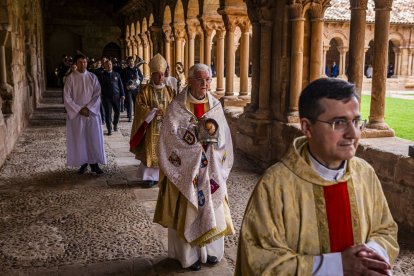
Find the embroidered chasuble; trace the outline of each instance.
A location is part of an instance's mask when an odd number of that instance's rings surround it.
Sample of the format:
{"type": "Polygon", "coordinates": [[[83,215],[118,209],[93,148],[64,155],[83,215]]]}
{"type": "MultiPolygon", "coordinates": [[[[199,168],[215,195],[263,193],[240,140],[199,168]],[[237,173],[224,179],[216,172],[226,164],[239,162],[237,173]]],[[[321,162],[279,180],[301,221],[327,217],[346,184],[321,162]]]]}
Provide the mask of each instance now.
{"type": "Polygon", "coordinates": [[[158,116],[154,114],[154,117],[149,123],[146,119],[152,110],[155,108],[162,110],[163,114],[166,114],[167,107],[174,97],[175,93],[170,86],[164,86],[159,88],[155,87],[151,84],[142,85],[140,92],[137,96],[135,102],[135,107],[134,118],[131,131],[130,147],[130,151],[134,153],[136,158],[142,162],[147,167],[158,167],[158,159],[156,153],[156,147],[159,138],[159,134],[164,116],[158,116]]]}
{"type": "Polygon", "coordinates": [[[227,195],[226,181],[233,163],[233,153],[230,132],[220,102],[209,94],[202,100],[198,100],[191,96],[186,87],[170,105],[163,123],[163,127],[161,131],[158,151],[160,170],[159,194],[154,218],[154,222],[177,231],[177,235],[192,246],[204,246],[225,235],[235,234],[231,218],[227,195]],[[194,127],[202,117],[217,121],[219,132],[218,143],[209,143],[207,147],[199,142],[194,127]]]}
{"type": "Polygon", "coordinates": [[[309,164],[309,153],[307,149],[307,142],[304,136],[296,139],[284,157],[279,162],[267,169],[255,188],[247,206],[241,228],[235,275],[312,275],[314,257],[327,253],[340,252],[352,245],[371,242],[375,242],[386,251],[392,264],[398,255],[399,247],[397,241],[397,226],[391,215],[379,181],[372,167],[365,161],[357,157],[350,159],[346,164],[345,174],[336,181],[326,181],[309,164]]]}

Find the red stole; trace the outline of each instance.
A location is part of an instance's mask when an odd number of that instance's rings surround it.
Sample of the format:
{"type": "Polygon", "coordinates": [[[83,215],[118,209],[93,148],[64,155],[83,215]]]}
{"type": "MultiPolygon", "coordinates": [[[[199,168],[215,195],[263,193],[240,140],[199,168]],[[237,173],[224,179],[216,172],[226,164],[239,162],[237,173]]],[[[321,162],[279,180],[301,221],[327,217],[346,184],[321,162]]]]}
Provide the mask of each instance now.
{"type": "Polygon", "coordinates": [[[326,208],[329,230],[330,244],[331,252],[341,252],[354,244],[351,213],[348,190],[346,181],[333,185],[324,187],[324,193],[326,208]]]}
{"type": "Polygon", "coordinates": [[[195,115],[197,119],[200,119],[205,112],[204,111],[204,103],[195,103],[193,104],[194,106],[194,115],[195,115]]]}

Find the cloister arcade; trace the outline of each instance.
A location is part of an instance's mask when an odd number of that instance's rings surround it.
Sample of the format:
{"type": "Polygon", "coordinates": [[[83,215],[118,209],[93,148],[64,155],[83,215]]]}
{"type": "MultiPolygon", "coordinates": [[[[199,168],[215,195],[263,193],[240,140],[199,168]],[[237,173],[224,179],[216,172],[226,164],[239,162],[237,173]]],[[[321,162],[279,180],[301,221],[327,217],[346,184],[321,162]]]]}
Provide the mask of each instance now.
{"type": "MultiPolygon", "coordinates": [[[[414,19],[406,14],[414,14],[414,3],[408,0],[269,0],[265,1],[247,0],[170,0],[152,1],[148,0],[98,1],[35,0],[0,0],[0,166],[4,162],[41,99],[46,87],[46,79],[57,60],[56,47],[70,45],[74,51],[78,49],[91,56],[100,56],[105,45],[114,43],[120,47],[122,57],[139,56],[148,62],[155,53],[162,53],[172,67],[179,62],[183,63],[186,72],[193,63],[200,62],[215,66],[217,85],[213,93],[226,106],[245,106],[241,116],[228,118],[237,150],[264,168],[280,159],[293,139],[300,134],[298,126],[298,100],[301,90],[310,82],[325,75],[325,68],[335,61],[339,66],[339,76],[355,83],[358,93],[362,91],[365,65],[372,62],[371,97],[369,123],[363,137],[393,137],[395,132],[384,122],[387,82],[398,80],[404,88],[414,84],[414,19]],[[395,71],[393,78],[387,78],[387,65],[394,63],[395,71]],[[102,6],[103,10],[93,13],[82,9],[87,4],[95,8],[102,6]],[[62,7],[70,11],[63,20],[56,15],[62,7]],[[234,84],[236,72],[240,79],[240,89],[236,90],[234,84]]],[[[394,149],[385,153],[363,144],[357,154],[372,164],[381,178],[394,215],[400,223],[414,227],[414,212],[410,206],[410,197],[414,192],[411,187],[414,182],[414,161],[405,154],[396,154],[394,149]]],[[[150,74],[148,66],[144,64],[142,69],[145,76],[150,74]]],[[[407,142],[396,140],[395,148],[407,142]]]]}

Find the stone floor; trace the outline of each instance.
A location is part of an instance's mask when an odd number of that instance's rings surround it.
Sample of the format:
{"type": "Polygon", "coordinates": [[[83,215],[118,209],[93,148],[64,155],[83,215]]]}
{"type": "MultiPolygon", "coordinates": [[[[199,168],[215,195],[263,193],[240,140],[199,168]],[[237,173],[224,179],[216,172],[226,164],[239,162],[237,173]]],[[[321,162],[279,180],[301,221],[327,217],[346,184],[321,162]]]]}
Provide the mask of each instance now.
{"type": "MultiPolygon", "coordinates": [[[[128,150],[128,145],[131,123],[126,122],[125,113],[121,117],[120,130],[111,136],[105,136],[105,144],[109,162],[103,168],[106,174],[97,176],[90,172],[81,176],[76,174],[76,168],[66,168],[65,163],[65,114],[61,105],[59,92],[49,91],[31,120],[30,125],[22,134],[14,150],[0,170],[0,275],[187,275],[233,275],[235,263],[238,235],[225,238],[225,258],[218,266],[212,267],[204,266],[201,271],[196,273],[181,269],[178,263],[167,258],[167,231],[152,221],[158,189],[141,187],[135,178],[138,162],[128,150]]],[[[236,154],[236,161],[228,182],[229,196],[233,220],[238,233],[243,214],[247,201],[260,174],[260,170],[236,154]]],[[[394,268],[395,275],[414,275],[414,262],[413,251],[408,238],[407,242],[401,240],[402,250],[394,268]]]]}

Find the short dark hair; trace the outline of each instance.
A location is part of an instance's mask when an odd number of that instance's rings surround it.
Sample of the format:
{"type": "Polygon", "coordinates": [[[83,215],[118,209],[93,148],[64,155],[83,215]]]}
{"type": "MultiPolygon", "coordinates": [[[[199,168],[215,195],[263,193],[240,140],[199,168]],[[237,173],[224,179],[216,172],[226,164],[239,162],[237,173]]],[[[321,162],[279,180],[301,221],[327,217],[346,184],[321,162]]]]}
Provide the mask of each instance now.
{"type": "Polygon", "coordinates": [[[132,56],[128,56],[127,58],[127,62],[129,62],[129,60],[133,60],[134,58],[132,56]]]}
{"type": "Polygon", "coordinates": [[[302,92],[299,99],[299,118],[307,118],[313,122],[321,114],[325,111],[321,105],[319,104],[319,100],[323,98],[332,99],[340,101],[347,102],[353,97],[359,100],[359,96],[356,94],[355,85],[344,80],[339,79],[335,78],[320,78],[310,83],[302,92]]]}
{"type": "Polygon", "coordinates": [[[75,57],[74,61],[75,60],[76,63],[79,59],[86,59],[86,56],[81,54],[77,54],[75,57]]]}

